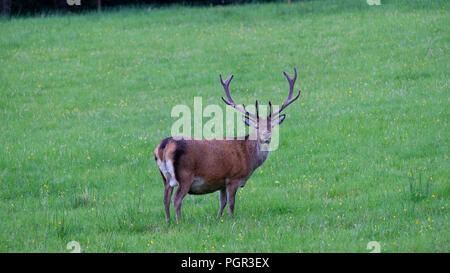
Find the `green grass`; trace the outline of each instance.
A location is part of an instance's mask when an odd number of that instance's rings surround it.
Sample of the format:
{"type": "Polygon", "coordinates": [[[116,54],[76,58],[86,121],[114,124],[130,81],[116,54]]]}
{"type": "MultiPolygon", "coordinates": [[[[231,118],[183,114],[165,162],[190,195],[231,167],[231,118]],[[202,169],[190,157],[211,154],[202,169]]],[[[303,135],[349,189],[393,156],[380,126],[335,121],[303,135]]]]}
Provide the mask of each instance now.
{"type": "Polygon", "coordinates": [[[363,1],[348,0],[236,6],[185,8],[176,6],[162,9],[130,8],[117,11],[76,15],[0,19],[0,252],[66,252],[67,243],[76,239],[85,252],[365,252],[368,241],[379,241],[382,252],[449,252],[449,110],[449,1],[382,1],[382,6],[369,6],[363,1]],[[166,223],[163,208],[163,185],[153,157],[153,150],[159,141],[170,134],[172,107],[179,103],[192,107],[194,95],[203,97],[203,104],[221,104],[222,91],[217,74],[236,74],[231,88],[236,100],[247,104],[255,100],[281,102],[289,91],[282,69],[291,73],[294,65],[299,69],[297,87],[302,89],[301,98],[286,110],[287,118],[280,128],[280,146],[237,194],[235,218],[224,215],[220,221],[215,219],[219,205],[218,193],[186,197],[183,202],[181,223],[166,223]]]}

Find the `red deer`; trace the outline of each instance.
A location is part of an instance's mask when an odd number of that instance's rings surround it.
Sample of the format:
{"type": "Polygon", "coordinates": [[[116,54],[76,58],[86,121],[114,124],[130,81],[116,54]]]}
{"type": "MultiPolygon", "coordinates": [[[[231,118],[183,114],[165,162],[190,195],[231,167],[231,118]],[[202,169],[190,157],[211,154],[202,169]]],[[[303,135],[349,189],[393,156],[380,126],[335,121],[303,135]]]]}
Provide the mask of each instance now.
{"type": "Polygon", "coordinates": [[[289,83],[289,90],[288,97],[278,110],[273,111],[271,102],[269,102],[269,113],[267,117],[259,117],[258,104],[256,99],[255,113],[248,112],[244,105],[237,105],[231,97],[229,85],[234,75],[230,75],[224,82],[220,74],[220,80],[227,98],[221,97],[224,102],[244,114],[243,119],[246,125],[255,128],[250,134],[242,138],[230,139],[190,139],[182,137],[166,138],[160,142],[154,151],[155,159],[158,165],[164,184],[165,189],[163,198],[165,209],[166,219],[171,220],[169,211],[171,198],[174,187],[178,186],[173,201],[178,222],[181,217],[181,203],[186,194],[205,194],[219,191],[220,206],[217,218],[221,216],[228,199],[229,205],[229,214],[233,217],[235,197],[238,187],[243,187],[254,171],[264,163],[269,153],[269,149],[264,148],[271,144],[272,128],[282,123],[287,115],[279,113],[298,98],[301,91],[293,98],[294,85],[297,77],[297,72],[294,67],[295,74],[293,78],[283,70],[283,72],[289,83]]]}

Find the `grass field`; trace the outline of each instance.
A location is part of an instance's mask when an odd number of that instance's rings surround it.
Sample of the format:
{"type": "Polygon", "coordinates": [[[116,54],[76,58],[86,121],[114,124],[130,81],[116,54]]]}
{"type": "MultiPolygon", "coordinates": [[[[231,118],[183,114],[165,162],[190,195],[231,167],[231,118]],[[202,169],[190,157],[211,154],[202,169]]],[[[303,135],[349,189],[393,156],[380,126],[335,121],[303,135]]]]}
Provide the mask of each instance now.
{"type": "Polygon", "coordinates": [[[379,241],[382,252],[450,252],[449,211],[449,83],[450,1],[382,1],[382,6],[369,6],[363,1],[346,0],[219,7],[128,8],[110,12],[11,18],[0,20],[0,252],[68,252],[65,245],[72,240],[79,241],[82,252],[370,252],[366,248],[369,241],[379,241]],[[195,95],[203,97],[203,105],[218,104],[225,109],[218,74],[235,74],[231,90],[236,100],[248,104],[255,100],[281,102],[287,94],[288,85],[281,71],[291,72],[295,65],[300,73],[296,87],[302,89],[301,98],[286,110],[287,118],[280,128],[280,146],[237,194],[234,219],[225,214],[220,220],[215,219],[219,206],[218,193],[186,197],[183,202],[181,223],[164,221],[162,180],[153,158],[153,150],[159,141],[170,134],[172,107],[178,104],[192,106],[195,95]]]}

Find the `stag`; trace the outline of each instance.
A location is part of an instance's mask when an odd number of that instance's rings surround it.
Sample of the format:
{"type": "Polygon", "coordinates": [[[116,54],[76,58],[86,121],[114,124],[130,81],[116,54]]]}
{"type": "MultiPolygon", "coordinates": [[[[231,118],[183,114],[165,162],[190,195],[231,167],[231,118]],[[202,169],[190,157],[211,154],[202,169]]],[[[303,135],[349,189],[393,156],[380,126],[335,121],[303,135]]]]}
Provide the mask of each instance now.
{"type": "Polygon", "coordinates": [[[282,111],[300,96],[300,91],[294,96],[294,85],[297,78],[297,72],[294,67],[294,78],[284,71],[283,72],[289,83],[289,90],[288,97],[278,109],[274,110],[269,100],[269,115],[260,118],[257,99],[255,105],[255,113],[251,113],[246,109],[244,104],[238,105],[231,96],[229,87],[233,74],[224,81],[219,75],[226,97],[221,97],[225,103],[243,114],[243,120],[246,125],[255,129],[250,134],[242,138],[230,139],[189,139],[181,137],[169,137],[164,139],[159,143],[154,151],[155,158],[164,183],[164,196],[163,200],[165,208],[166,219],[170,221],[170,214],[169,210],[173,189],[178,186],[173,199],[177,221],[181,220],[181,206],[183,198],[188,194],[205,194],[219,191],[220,208],[216,217],[220,218],[228,200],[229,215],[233,218],[236,193],[239,187],[244,187],[247,181],[255,170],[264,163],[268,156],[269,152],[267,148],[271,141],[273,127],[281,124],[287,116],[282,111]]]}

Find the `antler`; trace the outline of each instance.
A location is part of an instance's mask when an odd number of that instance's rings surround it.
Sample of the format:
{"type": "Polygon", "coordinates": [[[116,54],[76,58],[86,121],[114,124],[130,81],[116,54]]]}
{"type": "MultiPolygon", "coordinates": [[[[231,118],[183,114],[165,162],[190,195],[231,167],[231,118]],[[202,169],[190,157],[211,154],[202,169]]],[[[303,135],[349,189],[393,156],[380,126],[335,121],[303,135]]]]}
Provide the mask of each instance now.
{"type": "Polygon", "coordinates": [[[272,108],[270,103],[270,115],[272,118],[279,114],[284,109],[290,104],[296,100],[299,96],[301,92],[301,90],[299,90],[298,94],[294,97],[292,97],[294,89],[295,82],[297,78],[297,71],[295,67],[294,68],[294,72],[295,74],[293,79],[287,72],[283,71],[283,72],[289,83],[289,93],[287,99],[283,103],[279,109],[274,112],[272,112],[272,108]]]}
{"type": "Polygon", "coordinates": [[[256,120],[258,119],[258,110],[257,101],[256,104],[256,109],[257,113],[256,115],[247,111],[244,104],[240,105],[237,105],[232,98],[230,94],[229,87],[229,85],[234,75],[232,75],[225,80],[225,82],[223,81],[222,76],[223,75],[218,75],[220,76],[220,80],[223,87],[228,100],[226,100],[223,96],[222,99],[226,104],[231,106],[248,117],[250,117],[256,120]]]}

